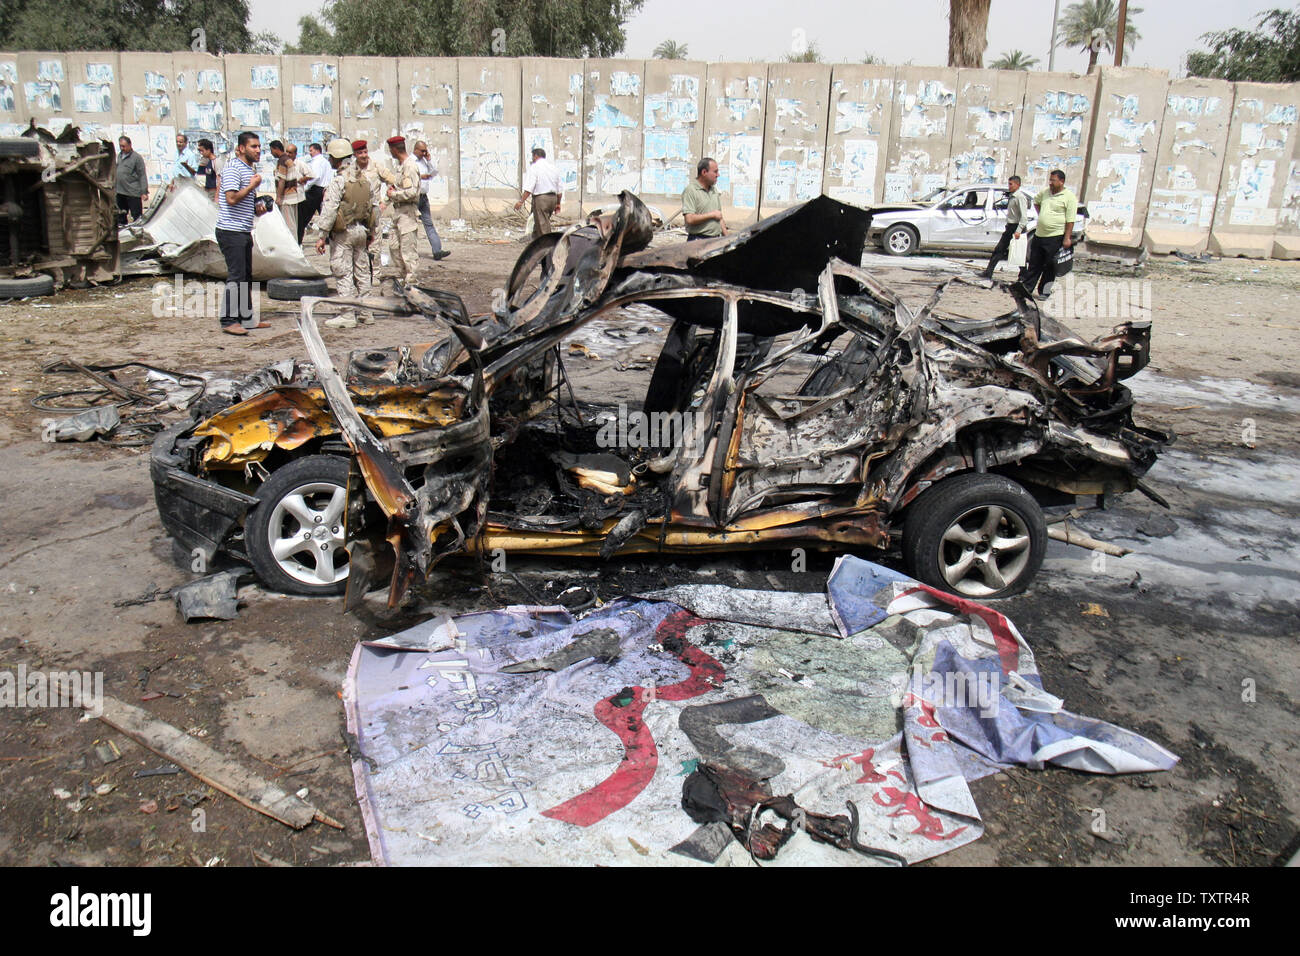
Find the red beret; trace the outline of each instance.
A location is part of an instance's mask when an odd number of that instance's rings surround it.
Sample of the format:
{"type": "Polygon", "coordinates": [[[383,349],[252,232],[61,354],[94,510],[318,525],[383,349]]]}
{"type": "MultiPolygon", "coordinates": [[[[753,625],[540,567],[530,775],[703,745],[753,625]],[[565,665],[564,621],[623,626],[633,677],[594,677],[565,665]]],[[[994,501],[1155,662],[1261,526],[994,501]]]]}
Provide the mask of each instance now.
{"type": "Polygon", "coordinates": [[[368,140],[360,139],[352,141],[351,146],[354,152],[365,149],[368,150],[368,140]]]}
{"type": "Polygon", "coordinates": [[[386,142],[388,146],[405,146],[405,136],[397,135],[387,139],[386,142]]]}

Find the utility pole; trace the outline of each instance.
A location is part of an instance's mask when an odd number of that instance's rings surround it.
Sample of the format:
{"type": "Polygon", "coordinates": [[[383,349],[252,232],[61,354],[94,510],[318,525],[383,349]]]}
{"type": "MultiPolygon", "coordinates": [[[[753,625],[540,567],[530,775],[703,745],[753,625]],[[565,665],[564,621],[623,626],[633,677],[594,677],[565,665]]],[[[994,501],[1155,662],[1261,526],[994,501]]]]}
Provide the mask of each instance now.
{"type": "Polygon", "coordinates": [[[1115,49],[1115,66],[1122,66],[1124,53],[1127,12],[1127,0],[1120,0],[1117,27],[1115,49]]]}
{"type": "Polygon", "coordinates": [[[1059,13],[1060,0],[1055,0],[1052,22],[1052,29],[1051,42],[1049,52],[1049,72],[1055,70],[1055,56],[1057,41],[1057,32],[1059,13]]]}

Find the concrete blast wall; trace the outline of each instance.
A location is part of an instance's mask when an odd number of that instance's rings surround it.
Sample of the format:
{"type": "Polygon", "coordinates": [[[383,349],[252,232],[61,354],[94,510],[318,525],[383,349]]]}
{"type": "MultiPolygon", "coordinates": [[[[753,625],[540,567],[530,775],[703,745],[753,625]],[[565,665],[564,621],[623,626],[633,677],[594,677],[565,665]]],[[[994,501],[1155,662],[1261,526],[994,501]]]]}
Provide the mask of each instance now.
{"type": "Polygon", "coordinates": [[[423,140],[428,144],[436,172],[428,192],[432,215],[446,218],[457,218],[461,215],[460,154],[458,131],[459,78],[457,61],[445,58],[401,58],[397,61],[398,85],[393,97],[400,132],[412,147],[415,141],[423,140]]]}
{"type": "Polygon", "coordinates": [[[1030,72],[1027,77],[1017,153],[1017,167],[1025,188],[1036,194],[1047,186],[1050,172],[1056,168],[1065,173],[1067,185],[1080,195],[1092,133],[1092,113],[1096,98],[1096,77],[1072,73],[1048,73],[1030,72]]]}
{"type": "Polygon", "coordinates": [[[1104,67],[1090,75],[935,67],[527,58],[391,58],[24,51],[0,54],[0,136],[20,135],[31,120],[57,133],[69,122],[93,136],[129,135],[144,158],[154,187],[166,181],[175,158],[175,133],[211,138],[220,152],[232,149],[239,130],[252,129],[264,139],[263,179],[271,181],[268,141],[277,138],[305,146],[336,135],[367,140],[377,161],[388,161],[382,142],[396,132],[428,142],[438,173],[430,187],[431,207],[439,218],[498,218],[516,202],[531,146],[543,147],[565,177],[564,220],[615,200],[621,189],[634,191],[672,220],[702,154],[718,159],[723,209],[729,227],[738,228],[820,193],[861,206],[914,201],[938,187],[999,181],[1016,172],[1034,194],[1046,187],[1049,170],[1059,168],[1092,215],[1088,237],[1099,243],[1233,255],[1300,257],[1300,86],[1168,78],[1162,71],[1104,67]]]}
{"type": "Polygon", "coordinates": [[[1088,239],[1118,246],[1136,247],[1141,245],[1155,165],[1169,82],[1164,74],[1153,71],[1102,67],[1100,74],[1086,177],[1083,186],[1091,219],[1088,229],[1088,239]]]}
{"type": "Polygon", "coordinates": [[[767,95],[760,216],[765,217],[788,207],[817,197],[823,190],[824,161],[827,138],[828,94],[831,82],[831,67],[824,64],[775,64],[769,68],[767,95]]]}
{"type": "Polygon", "coordinates": [[[1151,191],[1145,233],[1145,244],[1154,252],[1163,254],[1178,250],[1190,253],[1202,253],[1208,244],[1228,136],[1232,107],[1232,84],[1225,81],[1188,78],[1171,82],[1156,157],[1155,177],[1151,191]]]}
{"type": "Polygon", "coordinates": [[[1280,212],[1290,176],[1289,165],[1295,149],[1297,106],[1300,101],[1300,84],[1278,85],[1237,83],[1231,124],[1228,134],[1226,161],[1218,188],[1218,197],[1210,239],[1210,249],[1217,254],[1267,257],[1272,252],[1281,217],[1280,212]]]}
{"type": "Polygon", "coordinates": [[[764,125],[768,68],[766,64],[727,64],[716,63],[708,65],[706,81],[704,152],[718,162],[720,175],[716,187],[722,194],[722,210],[728,227],[735,229],[757,221],[762,168],[764,125]]]}
{"type": "Polygon", "coordinates": [[[666,220],[681,212],[680,196],[687,183],[696,176],[696,164],[705,153],[704,144],[705,112],[703,106],[707,90],[706,64],[695,62],[655,60],[646,62],[643,119],[643,140],[640,197],[660,208],[666,220]]]}
{"type": "Polygon", "coordinates": [[[1018,169],[1016,161],[1028,72],[962,69],[958,71],[956,108],[953,120],[946,182],[1002,181],[1018,169]]]}
{"type": "Polygon", "coordinates": [[[459,60],[459,121],[461,216],[474,219],[496,216],[509,209],[519,196],[518,185],[521,180],[521,90],[522,78],[520,61],[501,58],[464,58],[459,60]]]}
{"type": "Polygon", "coordinates": [[[637,192],[641,185],[641,165],[644,61],[613,59],[590,59],[585,61],[585,86],[583,92],[584,131],[582,193],[586,205],[601,205],[615,200],[622,190],[637,192]]]}
{"type": "Polygon", "coordinates": [[[530,58],[523,61],[523,136],[521,158],[523,165],[532,163],[531,149],[541,147],[560,173],[571,208],[561,207],[561,214],[576,215],[584,151],[584,61],[577,59],[530,58]]]}
{"type": "Polygon", "coordinates": [[[838,65],[833,68],[828,114],[827,156],[823,187],[826,194],[843,202],[866,206],[879,202],[882,194],[893,111],[895,72],[894,67],[838,65]]]}
{"type": "Polygon", "coordinates": [[[897,69],[891,138],[882,201],[886,203],[908,202],[946,185],[954,116],[956,107],[957,69],[944,68],[901,67],[897,69]]]}

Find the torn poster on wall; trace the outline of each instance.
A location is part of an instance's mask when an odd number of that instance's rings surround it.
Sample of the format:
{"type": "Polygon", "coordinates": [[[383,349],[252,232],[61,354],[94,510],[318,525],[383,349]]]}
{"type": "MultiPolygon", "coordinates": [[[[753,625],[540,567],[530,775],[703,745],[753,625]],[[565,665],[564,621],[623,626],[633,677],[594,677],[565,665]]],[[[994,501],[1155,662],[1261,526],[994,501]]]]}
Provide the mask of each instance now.
{"type": "MultiPolygon", "coordinates": [[[[623,71],[613,71],[610,76],[610,93],[617,96],[639,96],[641,88],[641,78],[640,74],[623,71]]],[[[592,76],[593,84],[599,80],[599,73],[593,71],[592,76]]]]}
{"type": "Polygon", "coordinates": [[[875,201],[875,183],[878,164],[878,142],[868,139],[846,139],[838,146],[843,155],[842,161],[837,159],[837,149],[833,147],[827,175],[828,180],[838,177],[840,184],[829,186],[828,195],[838,200],[859,205],[872,205],[875,201]]]}
{"type": "Polygon", "coordinates": [[[325,84],[332,85],[337,83],[338,75],[338,69],[336,65],[322,62],[314,62],[311,66],[311,76],[314,84],[325,84]]]}
{"type": "Polygon", "coordinates": [[[132,118],[137,122],[156,122],[169,117],[171,113],[170,100],[169,96],[163,92],[143,95],[133,95],[132,100],[132,118]]]}
{"type": "Polygon", "coordinates": [[[44,81],[63,82],[65,78],[62,60],[42,60],[38,62],[37,77],[38,81],[44,81]]]}
{"type": "Polygon", "coordinates": [[[252,127],[270,128],[272,121],[269,99],[235,98],[230,101],[231,119],[239,126],[247,128],[252,127]]]}
{"type": "Polygon", "coordinates": [[[85,67],[86,82],[93,84],[112,84],[114,80],[114,69],[111,63],[87,63],[85,67]]]}
{"type": "Polygon", "coordinates": [[[594,97],[594,104],[588,115],[586,127],[590,130],[601,128],[619,127],[624,128],[636,128],[637,122],[635,117],[624,112],[609,102],[606,96],[598,94],[594,97]]]}
{"type": "Polygon", "coordinates": [[[834,124],[834,133],[841,133],[858,130],[870,135],[880,135],[880,121],[883,116],[883,105],[879,103],[840,100],[836,104],[834,124]]]}
{"type": "Polygon", "coordinates": [[[1237,177],[1237,184],[1233,196],[1233,207],[1229,218],[1232,225],[1253,225],[1272,226],[1276,224],[1277,210],[1269,207],[1269,202],[1274,188],[1276,165],[1275,160],[1257,160],[1244,156],[1237,177]]]}
{"type": "Polygon", "coordinates": [[[697,122],[699,118],[698,103],[699,78],[689,75],[674,74],[670,78],[670,87],[668,91],[647,95],[644,102],[643,119],[646,128],[674,129],[697,122]]]}
{"type": "Polygon", "coordinates": [[[1011,140],[1014,123],[1014,112],[1009,110],[993,110],[987,107],[968,107],[968,122],[972,122],[975,134],[988,141],[999,142],[1007,142],[1011,140]]]}
{"type": "Polygon", "coordinates": [[[1143,140],[1147,135],[1155,136],[1156,121],[1139,122],[1129,117],[1110,118],[1105,136],[1105,143],[1107,151],[1116,148],[1116,146],[1142,150],[1146,150],[1143,140]],[[1112,138],[1120,140],[1116,145],[1111,142],[1112,138]]]}
{"type": "Polygon", "coordinates": [[[499,124],[504,121],[504,95],[498,92],[461,91],[461,122],[472,123],[499,124]]]}
{"type": "Polygon", "coordinates": [[[223,130],[225,125],[224,108],[220,101],[198,102],[190,100],[186,102],[186,128],[211,132],[217,132],[223,130]]]}
{"type": "Polygon", "coordinates": [[[451,84],[442,84],[414,84],[410,89],[410,103],[412,112],[420,115],[449,116],[454,112],[454,97],[451,84]]]}
{"type": "Polygon", "coordinates": [[[718,132],[712,136],[715,147],[713,151],[714,157],[719,164],[719,178],[715,188],[731,197],[731,205],[736,208],[755,209],[758,204],[758,187],[761,175],[761,163],[763,138],[759,135],[718,132]]]}
{"type": "Polygon", "coordinates": [[[275,65],[261,65],[250,68],[250,86],[254,89],[275,89],[279,87],[279,67],[275,65]]]}
{"type": "Polygon", "coordinates": [[[74,99],[74,112],[106,113],[111,112],[113,99],[111,87],[107,84],[86,83],[73,85],[74,99]]]}
{"type": "Polygon", "coordinates": [[[24,91],[28,109],[36,110],[44,112],[60,112],[62,108],[61,90],[58,82],[51,80],[39,80],[24,82],[24,91]]]}
{"type": "Polygon", "coordinates": [[[477,191],[501,189],[515,190],[520,182],[519,145],[519,126],[469,126],[459,130],[460,154],[460,181],[462,190],[477,191]]]}
{"type": "Polygon", "coordinates": [[[329,115],[333,112],[332,95],[332,88],[326,85],[294,84],[292,88],[291,101],[292,112],[306,114],[329,115]]]}

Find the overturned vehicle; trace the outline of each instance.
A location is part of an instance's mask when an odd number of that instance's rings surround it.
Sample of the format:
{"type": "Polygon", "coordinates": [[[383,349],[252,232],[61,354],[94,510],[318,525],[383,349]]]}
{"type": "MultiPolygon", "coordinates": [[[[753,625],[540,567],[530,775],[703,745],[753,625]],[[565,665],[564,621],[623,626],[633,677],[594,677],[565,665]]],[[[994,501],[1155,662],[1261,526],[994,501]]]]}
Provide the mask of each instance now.
{"type": "Polygon", "coordinates": [[[1133,424],[1131,394],[1120,382],[1148,363],[1149,324],[1129,322],[1091,345],[1076,338],[1020,297],[1006,314],[980,323],[945,317],[936,307],[944,287],[917,313],[858,265],[871,214],[821,196],[731,236],[648,250],[652,230],[643,204],[625,192],[616,212],[534,241],[519,258],[498,311],[474,324],[455,294],[411,287],[395,298],[304,300],[299,323],[310,362],[259,373],[236,404],[196,410],[196,418],[161,433],[152,450],[152,475],[163,525],[187,549],[245,557],[268,588],[299,594],[347,594],[349,607],[386,577],[392,606],[448,554],[495,551],[592,555],[797,547],[886,549],[897,539],[911,574],[932,585],[977,599],[1011,595],[1027,587],[1043,560],[1048,535],[1042,506],[1143,488],[1140,480],[1171,436],[1133,424]],[[564,366],[565,341],[599,316],[613,322],[648,305],[665,318],[666,335],[641,401],[632,410],[577,400],[564,366]],[[434,344],[354,350],[341,371],[331,362],[312,314],[322,301],[425,316],[449,328],[434,344]],[[634,413],[653,426],[639,431],[622,426],[634,413]]]}
{"type": "Polygon", "coordinates": [[[69,125],[58,137],[33,125],[22,137],[0,138],[0,299],[47,294],[67,284],[110,282],[119,278],[119,256],[116,225],[115,186],[116,154],[110,141],[81,141],[78,127],[69,125]]]}

